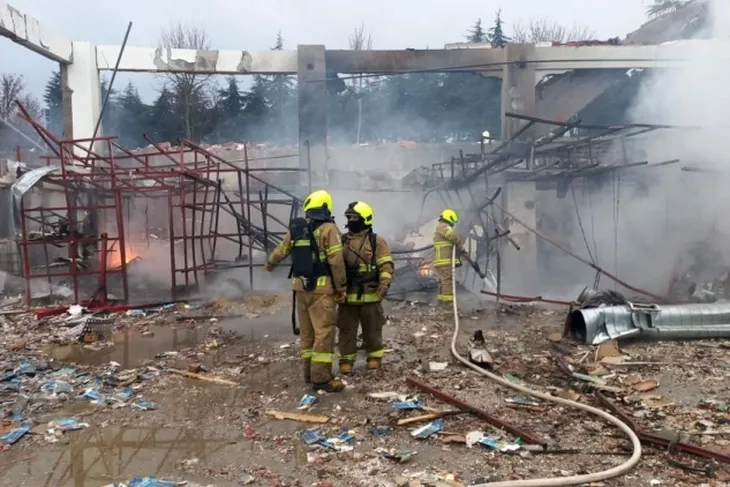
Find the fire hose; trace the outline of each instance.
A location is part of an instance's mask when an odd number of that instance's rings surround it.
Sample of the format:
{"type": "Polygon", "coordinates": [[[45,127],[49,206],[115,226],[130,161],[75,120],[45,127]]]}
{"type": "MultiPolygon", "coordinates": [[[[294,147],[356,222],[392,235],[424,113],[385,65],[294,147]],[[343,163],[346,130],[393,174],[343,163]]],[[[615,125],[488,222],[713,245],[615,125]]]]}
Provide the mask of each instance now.
{"type": "Polygon", "coordinates": [[[451,351],[455,358],[468,367],[491,380],[503,386],[542,400],[581,410],[599,417],[615,426],[628,436],[632,444],[632,454],[628,460],[622,464],[604,471],[587,474],[570,476],[566,477],[491,482],[470,486],[473,487],[557,487],[584,484],[601,481],[624,475],[637,465],[641,456],[641,445],[638,437],[631,428],[619,419],[597,408],[573,401],[560,398],[511,382],[483,369],[472,363],[460,355],[456,348],[456,342],[459,331],[459,323],[458,306],[456,298],[455,264],[456,260],[456,246],[453,246],[451,264],[454,325],[454,331],[451,343],[451,351]]]}

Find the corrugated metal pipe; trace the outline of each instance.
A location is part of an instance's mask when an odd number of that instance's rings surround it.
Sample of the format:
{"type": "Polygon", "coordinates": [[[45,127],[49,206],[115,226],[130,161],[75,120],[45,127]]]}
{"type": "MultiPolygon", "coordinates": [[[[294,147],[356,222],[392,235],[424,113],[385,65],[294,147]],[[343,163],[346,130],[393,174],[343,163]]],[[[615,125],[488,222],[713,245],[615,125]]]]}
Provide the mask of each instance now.
{"type": "Polygon", "coordinates": [[[628,303],[624,305],[579,309],[570,313],[569,328],[572,338],[595,345],[614,339],[633,337],[660,339],[730,338],[730,303],[664,305],[628,303]]]}

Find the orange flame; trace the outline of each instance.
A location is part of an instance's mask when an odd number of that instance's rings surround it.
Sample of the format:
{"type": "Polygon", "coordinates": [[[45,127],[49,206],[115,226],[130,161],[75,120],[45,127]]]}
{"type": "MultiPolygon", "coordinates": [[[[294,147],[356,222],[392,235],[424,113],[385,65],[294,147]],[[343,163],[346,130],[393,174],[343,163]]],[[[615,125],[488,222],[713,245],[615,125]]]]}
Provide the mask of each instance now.
{"type": "MultiPolygon", "coordinates": [[[[107,253],[107,269],[115,269],[121,267],[122,263],[121,253],[116,250],[107,253]]],[[[125,248],[125,263],[128,264],[139,256],[135,252],[131,247],[127,246],[125,248]]]]}
{"type": "Polygon", "coordinates": [[[418,273],[423,276],[427,277],[429,276],[433,276],[433,270],[430,264],[426,263],[426,264],[421,265],[418,270],[418,273]]]}

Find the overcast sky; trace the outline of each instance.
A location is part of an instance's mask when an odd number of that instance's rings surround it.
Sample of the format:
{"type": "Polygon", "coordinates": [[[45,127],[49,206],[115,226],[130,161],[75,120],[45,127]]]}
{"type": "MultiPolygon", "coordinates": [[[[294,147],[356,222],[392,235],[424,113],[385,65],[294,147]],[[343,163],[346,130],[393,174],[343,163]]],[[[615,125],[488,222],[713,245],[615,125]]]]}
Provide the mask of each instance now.
{"type": "MultiPolygon", "coordinates": [[[[47,24],[72,39],[100,44],[121,44],[127,22],[134,22],[128,45],[155,47],[161,30],[176,21],[193,22],[205,28],[211,39],[213,48],[228,49],[265,50],[273,45],[277,32],[281,31],[287,48],[294,48],[298,44],[323,44],[331,48],[346,48],[348,38],[354,28],[362,23],[373,38],[375,49],[440,48],[446,43],[463,41],[465,33],[477,18],[481,17],[486,27],[491,26],[496,11],[501,7],[508,34],[513,23],[521,19],[545,17],[568,26],[578,23],[595,29],[596,38],[623,37],[646,21],[645,8],[651,0],[513,0],[506,1],[462,0],[424,2],[413,0],[371,0],[364,2],[341,0],[75,0],[8,0],[9,4],[47,24]]],[[[54,63],[4,38],[0,38],[0,72],[22,73],[30,90],[40,96],[51,71],[57,67],[54,63]]],[[[160,82],[159,78],[145,74],[126,74],[117,78],[116,87],[121,87],[131,79],[137,84],[145,101],[151,101],[160,82]]]]}

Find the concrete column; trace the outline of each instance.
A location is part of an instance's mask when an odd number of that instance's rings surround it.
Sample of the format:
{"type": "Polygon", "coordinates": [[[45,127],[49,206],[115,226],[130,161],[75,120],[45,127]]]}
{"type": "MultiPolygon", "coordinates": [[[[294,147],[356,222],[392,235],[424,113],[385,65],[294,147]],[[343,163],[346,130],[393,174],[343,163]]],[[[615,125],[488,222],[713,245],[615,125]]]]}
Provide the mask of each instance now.
{"type": "MultiPolygon", "coordinates": [[[[512,137],[526,122],[505,117],[504,112],[510,112],[532,116],[536,116],[536,105],[535,88],[537,80],[534,63],[525,63],[524,61],[534,56],[535,50],[534,44],[508,44],[505,48],[506,63],[503,69],[501,102],[502,116],[502,125],[501,139],[506,140],[512,137]]],[[[527,141],[534,140],[534,131],[532,127],[520,136],[520,141],[527,141]]]]}
{"type": "MultiPolygon", "coordinates": [[[[507,228],[511,231],[510,236],[520,247],[519,251],[510,243],[506,239],[502,239],[500,245],[502,268],[502,289],[504,293],[511,294],[531,295],[539,291],[536,287],[538,276],[538,265],[537,242],[536,236],[522,225],[517,223],[505,214],[504,219],[507,223],[507,228]]],[[[536,229],[536,202],[537,196],[535,182],[525,181],[510,181],[504,186],[502,194],[502,206],[520,220],[531,227],[536,229]]]]}
{"type": "MultiPolygon", "coordinates": [[[[325,45],[298,45],[297,52],[298,102],[299,156],[300,167],[307,170],[311,158],[312,182],[313,190],[327,184],[328,165],[327,160],[327,120],[326,116],[327,96],[325,45]]],[[[307,180],[306,173],[301,183],[306,186],[307,180]]]]}
{"type": "MultiPolygon", "coordinates": [[[[73,63],[61,66],[63,93],[63,113],[64,139],[76,139],[91,138],[100,112],[101,102],[101,90],[100,79],[96,61],[96,49],[93,44],[86,42],[72,42],[73,63]]],[[[81,157],[86,156],[86,152],[79,148],[74,148],[74,153],[81,157]]],[[[101,135],[101,131],[96,135],[101,135]]],[[[88,148],[88,143],[84,144],[88,148]]]]}

